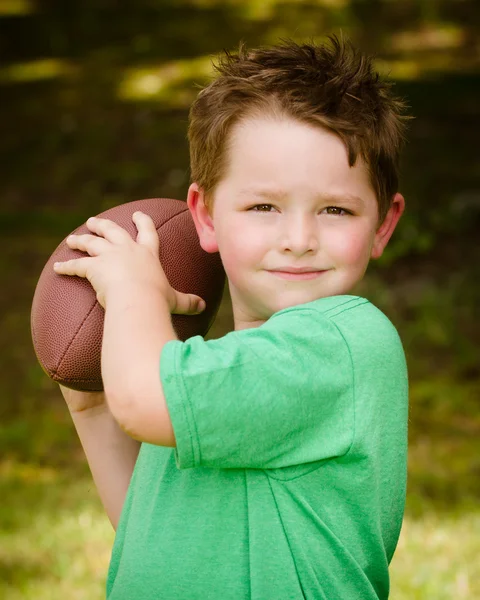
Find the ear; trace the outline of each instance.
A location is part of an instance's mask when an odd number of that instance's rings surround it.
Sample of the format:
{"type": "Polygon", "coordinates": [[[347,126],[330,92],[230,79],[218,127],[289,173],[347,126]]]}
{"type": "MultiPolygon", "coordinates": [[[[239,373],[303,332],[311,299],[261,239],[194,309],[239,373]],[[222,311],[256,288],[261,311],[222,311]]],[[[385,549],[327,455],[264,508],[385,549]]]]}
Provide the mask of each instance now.
{"type": "Polygon", "coordinates": [[[213,253],[218,252],[218,246],[216,238],[212,216],[209,213],[205,201],[205,195],[203,189],[199,187],[196,183],[192,183],[189,188],[187,196],[187,204],[193,218],[202,249],[209,253],[213,253]]]}
{"type": "Polygon", "coordinates": [[[397,224],[405,209],[405,201],[403,196],[398,192],[394,197],[389,210],[384,220],[376,232],[372,248],[371,255],[372,259],[378,259],[382,255],[385,248],[395,229],[397,224]]]}

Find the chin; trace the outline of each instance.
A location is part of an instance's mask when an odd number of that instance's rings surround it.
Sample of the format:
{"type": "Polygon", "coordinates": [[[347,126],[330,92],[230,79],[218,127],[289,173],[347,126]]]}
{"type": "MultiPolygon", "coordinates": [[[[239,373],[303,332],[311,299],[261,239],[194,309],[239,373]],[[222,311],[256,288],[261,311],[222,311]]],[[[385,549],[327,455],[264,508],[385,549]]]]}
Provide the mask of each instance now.
{"type": "Polygon", "coordinates": [[[276,302],[275,312],[288,308],[299,305],[305,304],[313,301],[323,296],[316,295],[308,297],[304,296],[300,297],[301,296],[287,298],[283,298],[276,302]]]}

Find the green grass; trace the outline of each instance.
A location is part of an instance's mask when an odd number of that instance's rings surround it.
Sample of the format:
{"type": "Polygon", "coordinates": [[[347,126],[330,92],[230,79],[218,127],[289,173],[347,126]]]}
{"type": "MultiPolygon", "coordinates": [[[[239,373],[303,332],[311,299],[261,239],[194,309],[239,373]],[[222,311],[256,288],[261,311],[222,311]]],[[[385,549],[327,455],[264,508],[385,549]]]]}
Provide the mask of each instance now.
{"type": "Polygon", "coordinates": [[[98,500],[92,481],[88,475],[80,477],[36,465],[8,463],[2,464],[0,492],[2,497],[0,547],[0,596],[6,600],[75,600],[105,598],[104,585],[113,537],[113,530],[98,500]]]}
{"type": "Polygon", "coordinates": [[[472,600],[480,597],[480,565],[478,559],[480,552],[480,509],[464,510],[455,515],[445,515],[434,510],[418,519],[407,516],[404,522],[399,544],[391,566],[391,600],[472,600]]]}

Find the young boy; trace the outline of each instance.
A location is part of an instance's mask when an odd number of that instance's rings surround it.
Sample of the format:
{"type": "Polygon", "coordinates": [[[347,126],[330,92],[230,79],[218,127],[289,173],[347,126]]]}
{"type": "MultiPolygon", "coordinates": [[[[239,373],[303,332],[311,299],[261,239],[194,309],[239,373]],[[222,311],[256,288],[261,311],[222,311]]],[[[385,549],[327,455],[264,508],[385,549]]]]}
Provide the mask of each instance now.
{"type": "Polygon", "coordinates": [[[191,110],[189,132],[192,178],[187,200],[204,251],[220,253],[228,277],[235,329],[220,339],[207,341],[198,335],[183,343],[177,340],[169,314],[202,311],[200,298],[172,290],[158,261],[158,237],[149,216],[138,213],[133,217],[139,231],[136,242],[117,225],[101,218],[88,221],[93,235],[73,236],[68,244],[91,256],[57,265],[56,272],[89,278],[106,313],[101,365],[106,395],[63,390],[106,511],[117,531],[107,583],[108,600],[186,600],[387,599],[389,592],[388,566],[398,540],[405,502],[407,427],[407,376],[404,355],[397,333],[387,318],[366,299],[349,295],[364,274],[370,258],[380,257],[403,211],[404,200],[397,190],[398,157],[404,130],[403,104],[392,96],[388,84],[380,81],[369,60],[333,36],[325,46],[289,44],[226,56],[218,67],[219,77],[201,91],[191,110]]]}

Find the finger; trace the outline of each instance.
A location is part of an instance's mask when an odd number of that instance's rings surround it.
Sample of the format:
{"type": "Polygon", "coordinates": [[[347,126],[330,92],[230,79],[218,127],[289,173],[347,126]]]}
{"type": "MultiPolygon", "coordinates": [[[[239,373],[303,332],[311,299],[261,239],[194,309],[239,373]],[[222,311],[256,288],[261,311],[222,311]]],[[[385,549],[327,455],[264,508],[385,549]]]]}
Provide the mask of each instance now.
{"type": "Polygon", "coordinates": [[[90,231],[104,238],[114,244],[120,244],[133,241],[130,234],[122,227],[111,220],[97,217],[91,217],[87,220],[86,224],[90,231]]]}
{"type": "Polygon", "coordinates": [[[201,313],[205,309],[206,305],[205,301],[200,297],[196,295],[192,294],[187,294],[175,291],[175,307],[172,311],[172,314],[192,315],[201,313]]]}
{"type": "Polygon", "coordinates": [[[101,237],[95,235],[85,234],[78,235],[71,235],[66,240],[67,245],[72,249],[76,249],[87,253],[91,256],[97,256],[102,252],[106,250],[110,244],[108,241],[101,237]]]}
{"type": "Polygon", "coordinates": [[[155,224],[150,216],[140,211],[133,213],[132,218],[137,228],[138,232],[136,240],[140,245],[143,245],[149,248],[156,257],[159,253],[159,236],[155,224]]]}
{"type": "Polygon", "coordinates": [[[67,261],[54,263],[53,269],[57,274],[73,276],[78,276],[83,278],[87,278],[87,274],[90,263],[93,259],[89,257],[74,259],[67,261]]]}

